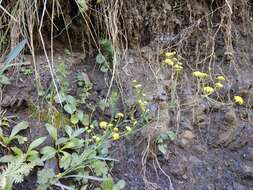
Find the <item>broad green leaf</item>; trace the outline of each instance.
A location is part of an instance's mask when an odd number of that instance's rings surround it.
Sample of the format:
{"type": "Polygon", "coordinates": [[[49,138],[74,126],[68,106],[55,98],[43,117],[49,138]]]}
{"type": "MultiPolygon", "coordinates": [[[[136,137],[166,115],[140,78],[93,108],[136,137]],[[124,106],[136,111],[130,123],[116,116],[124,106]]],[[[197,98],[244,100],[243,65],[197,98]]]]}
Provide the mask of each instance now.
{"type": "Polygon", "coordinates": [[[40,152],[41,152],[42,156],[43,155],[41,159],[44,160],[42,161],[48,160],[54,157],[57,151],[52,147],[48,146],[44,147],[43,147],[40,152]]]}
{"type": "Polygon", "coordinates": [[[19,136],[21,135],[17,135],[13,137],[12,140],[17,139],[19,144],[25,144],[23,143],[27,142],[27,137],[19,136]]]}
{"type": "Polygon", "coordinates": [[[113,179],[111,178],[109,178],[104,181],[103,182],[101,185],[102,189],[105,190],[113,190],[113,179]]]}
{"type": "Polygon", "coordinates": [[[96,63],[101,64],[105,63],[106,61],[105,57],[100,53],[96,56],[96,63]]]}
{"type": "Polygon", "coordinates": [[[77,101],[76,98],[72,97],[74,96],[68,95],[66,97],[66,101],[70,104],[76,106],[77,105],[77,101]]]}
{"type": "Polygon", "coordinates": [[[88,114],[84,114],[82,120],[81,121],[84,126],[88,126],[90,123],[90,118],[88,114]]]}
{"type": "Polygon", "coordinates": [[[158,148],[163,154],[166,154],[167,150],[167,145],[165,144],[160,144],[159,143],[158,148]]]}
{"type": "Polygon", "coordinates": [[[29,151],[30,151],[36,148],[40,145],[45,141],[47,137],[41,137],[35,140],[29,145],[28,150],[29,151]]]}
{"type": "Polygon", "coordinates": [[[60,160],[59,164],[61,168],[65,169],[65,170],[69,168],[71,161],[71,154],[70,154],[66,152],[64,152],[64,154],[60,159],[60,160]]]}
{"type": "Polygon", "coordinates": [[[45,168],[43,169],[39,171],[38,170],[37,181],[39,185],[42,185],[46,187],[45,190],[46,190],[48,186],[47,185],[51,184],[52,177],[53,178],[54,178],[56,174],[55,174],[53,169],[51,168],[45,168]]]}
{"type": "Polygon", "coordinates": [[[100,67],[100,71],[105,73],[108,72],[109,69],[107,65],[105,64],[104,64],[100,67]]]}
{"type": "Polygon", "coordinates": [[[55,143],[55,145],[58,145],[66,143],[68,140],[67,138],[62,137],[58,139],[57,140],[55,143]]]}
{"type": "Polygon", "coordinates": [[[102,47],[109,55],[111,58],[113,55],[113,50],[114,52],[113,47],[113,46],[111,41],[107,39],[105,39],[101,41],[101,45],[102,47]]]}
{"type": "Polygon", "coordinates": [[[45,126],[48,132],[55,142],[57,140],[58,136],[57,132],[57,128],[50,124],[46,124],[45,126]]]}
{"type": "Polygon", "coordinates": [[[102,161],[97,160],[93,162],[92,162],[91,166],[93,167],[95,172],[97,176],[102,176],[107,174],[108,170],[106,163],[102,161]]]}
{"type": "Polygon", "coordinates": [[[68,149],[74,149],[72,148],[78,149],[82,147],[83,145],[84,140],[75,138],[72,139],[63,146],[61,150],[68,149]]]}
{"type": "Polygon", "coordinates": [[[3,74],[0,74],[0,84],[4,85],[8,85],[11,84],[10,79],[3,74]]]}
{"type": "Polygon", "coordinates": [[[68,125],[66,125],[64,129],[65,129],[65,131],[69,137],[72,137],[73,130],[72,127],[71,127],[68,125]]]}
{"type": "Polygon", "coordinates": [[[77,124],[79,120],[77,116],[77,114],[72,114],[70,120],[73,125],[76,125],[77,124]]]}
{"type": "Polygon", "coordinates": [[[65,104],[64,107],[64,109],[67,113],[72,114],[76,111],[76,106],[71,104],[65,104]]]}
{"type": "Polygon", "coordinates": [[[25,40],[24,40],[17,44],[15,48],[8,54],[6,60],[4,62],[5,65],[9,65],[11,62],[12,61],[17,57],[25,46],[27,42],[26,38],[25,40]]]}
{"type": "Polygon", "coordinates": [[[124,180],[120,180],[113,186],[113,190],[120,190],[124,189],[125,185],[126,185],[124,180]]]}
{"type": "Polygon", "coordinates": [[[24,121],[23,121],[19,123],[15,126],[14,126],[10,135],[10,138],[14,137],[14,136],[22,130],[29,128],[28,127],[28,122],[24,121]]]}

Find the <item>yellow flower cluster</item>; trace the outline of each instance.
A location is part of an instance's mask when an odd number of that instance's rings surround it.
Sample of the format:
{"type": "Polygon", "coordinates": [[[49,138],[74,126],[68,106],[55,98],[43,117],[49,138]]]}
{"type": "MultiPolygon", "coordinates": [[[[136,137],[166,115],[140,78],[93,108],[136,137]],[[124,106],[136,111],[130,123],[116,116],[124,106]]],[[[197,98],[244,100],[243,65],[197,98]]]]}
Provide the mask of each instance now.
{"type": "Polygon", "coordinates": [[[119,133],[115,132],[113,132],[112,135],[112,139],[115,140],[115,141],[120,139],[120,137],[119,133]]]}
{"type": "Polygon", "coordinates": [[[244,99],[240,96],[234,96],[234,102],[240,105],[243,105],[244,103],[244,99]]]}
{"type": "Polygon", "coordinates": [[[108,127],[108,122],[104,121],[101,121],[99,124],[100,128],[105,129],[108,127]]]}
{"type": "Polygon", "coordinates": [[[174,50],[173,52],[169,52],[165,53],[165,58],[164,63],[167,65],[171,66],[178,72],[180,72],[183,68],[182,63],[180,63],[177,59],[176,57],[175,59],[176,53],[174,50]]]}
{"type": "Polygon", "coordinates": [[[213,94],[215,90],[213,90],[215,89],[209,86],[207,86],[203,88],[203,91],[204,95],[208,95],[207,96],[212,94],[212,92],[213,94]]]}
{"type": "Polygon", "coordinates": [[[199,71],[194,71],[192,74],[193,76],[197,78],[202,79],[206,78],[208,75],[209,74],[199,71]]]}

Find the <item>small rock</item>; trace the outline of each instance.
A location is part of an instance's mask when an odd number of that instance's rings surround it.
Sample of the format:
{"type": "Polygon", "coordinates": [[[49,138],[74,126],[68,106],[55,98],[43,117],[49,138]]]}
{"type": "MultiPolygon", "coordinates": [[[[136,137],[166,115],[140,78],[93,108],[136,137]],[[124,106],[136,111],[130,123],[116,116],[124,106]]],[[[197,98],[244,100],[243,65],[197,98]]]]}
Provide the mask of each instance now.
{"type": "Polygon", "coordinates": [[[229,124],[237,122],[236,121],[236,115],[234,110],[231,109],[225,113],[224,120],[229,124]]]}
{"type": "Polygon", "coordinates": [[[187,131],[184,131],[181,135],[179,142],[179,145],[183,148],[190,148],[192,146],[193,142],[193,140],[195,136],[190,130],[185,130],[187,131]]]}

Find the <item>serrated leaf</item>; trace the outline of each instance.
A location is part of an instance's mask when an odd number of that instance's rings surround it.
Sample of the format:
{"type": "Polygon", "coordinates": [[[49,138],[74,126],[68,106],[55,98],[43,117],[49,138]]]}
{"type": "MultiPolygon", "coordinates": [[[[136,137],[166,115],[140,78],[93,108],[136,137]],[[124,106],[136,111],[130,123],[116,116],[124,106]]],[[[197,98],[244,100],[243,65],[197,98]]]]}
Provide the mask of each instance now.
{"type": "Polygon", "coordinates": [[[174,140],[176,139],[176,133],[172,131],[168,131],[167,136],[168,134],[169,139],[173,141],[174,140]]]}
{"type": "Polygon", "coordinates": [[[104,64],[100,67],[100,71],[105,73],[108,72],[109,69],[107,65],[105,64],[104,64]]]}
{"type": "Polygon", "coordinates": [[[23,130],[28,128],[28,122],[24,121],[23,121],[19,123],[15,126],[14,126],[10,135],[10,138],[14,137],[16,134],[23,130]]]}
{"type": "Polygon", "coordinates": [[[158,148],[163,154],[166,154],[167,150],[167,145],[165,144],[160,144],[159,143],[158,148]]]}
{"type": "Polygon", "coordinates": [[[58,137],[57,128],[50,124],[46,124],[45,126],[48,132],[53,139],[55,141],[56,141],[58,137]]]}

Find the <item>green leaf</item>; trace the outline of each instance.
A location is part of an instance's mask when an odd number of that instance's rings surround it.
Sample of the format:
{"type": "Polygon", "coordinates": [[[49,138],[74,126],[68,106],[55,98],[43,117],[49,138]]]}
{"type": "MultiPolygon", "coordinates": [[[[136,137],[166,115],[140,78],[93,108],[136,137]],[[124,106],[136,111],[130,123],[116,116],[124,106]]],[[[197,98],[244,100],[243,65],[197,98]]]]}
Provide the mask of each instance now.
{"type": "Polygon", "coordinates": [[[79,120],[77,116],[77,114],[72,114],[70,120],[73,125],[76,125],[77,124],[79,120]]]}
{"type": "Polygon", "coordinates": [[[14,126],[10,135],[10,138],[14,137],[16,134],[23,130],[28,128],[28,122],[24,121],[23,121],[19,123],[15,126],[14,126]]]}
{"type": "Polygon", "coordinates": [[[64,109],[67,113],[72,114],[76,111],[76,106],[72,104],[65,104],[64,107],[64,109]]]}
{"type": "Polygon", "coordinates": [[[77,105],[77,101],[76,98],[72,97],[74,96],[68,95],[66,97],[66,101],[70,104],[76,106],[77,105]]]}
{"type": "Polygon", "coordinates": [[[169,139],[173,141],[174,140],[176,139],[176,133],[172,131],[168,131],[167,136],[168,134],[169,139]]]}
{"type": "Polygon", "coordinates": [[[100,71],[105,73],[108,72],[109,68],[108,68],[107,64],[103,64],[100,68],[100,71]]]}
{"type": "Polygon", "coordinates": [[[101,64],[105,63],[106,61],[105,57],[100,53],[96,56],[96,63],[101,64]]]}
{"type": "Polygon", "coordinates": [[[163,154],[166,154],[167,150],[167,145],[165,144],[160,144],[159,143],[158,148],[163,154]]]}
{"type": "Polygon", "coordinates": [[[53,125],[49,124],[46,124],[45,126],[48,132],[55,142],[57,140],[58,136],[57,131],[57,127],[56,129],[53,125]]]}
{"type": "Polygon", "coordinates": [[[52,184],[53,180],[52,179],[56,176],[53,169],[51,168],[45,168],[43,169],[39,171],[38,170],[37,181],[39,185],[42,185],[46,188],[42,188],[46,190],[49,185],[52,184]]]}
{"type": "Polygon", "coordinates": [[[80,128],[74,131],[72,136],[75,137],[77,137],[81,135],[81,134],[85,132],[85,129],[84,128],[80,128]]]}
{"type": "Polygon", "coordinates": [[[13,162],[15,160],[15,156],[11,155],[5,155],[1,157],[0,158],[0,162],[2,163],[6,163],[13,162]]]}
{"type": "Polygon", "coordinates": [[[62,137],[58,139],[57,140],[55,143],[55,145],[58,145],[66,143],[68,140],[67,138],[62,137]]]}
{"type": "Polygon", "coordinates": [[[41,159],[44,160],[42,161],[48,160],[54,157],[57,151],[58,150],[54,150],[56,149],[50,146],[45,146],[47,147],[43,147],[40,152],[41,152],[42,156],[43,155],[41,159]]]}
{"type": "Polygon", "coordinates": [[[35,140],[29,145],[28,150],[29,151],[30,151],[36,148],[40,145],[45,141],[47,137],[41,137],[35,140]]]}
{"type": "Polygon", "coordinates": [[[22,155],[23,154],[22,150],[17,147],[11,147],[11,149],[15,154],[16,155],[22,155]]]}
{"type": "Polygon", "coordinates": [[[14,136],[12,140],[15,139],[17,139],[20,145],[21,144],[25,144],[23,143],[27,142],[27,137],[19,136],[21,135],[17,135],[15,136],[14,136]]]}
{"type": "Polygon", "coordinates": [[[105,39],[101,41],[101,45],[104,50],[106,50],[106,51],[109,55],[111,58],[113,55],[113,50],[114,52],[113,47],[113,46],[111,41],[107,39],[105,39]]]}
{"type": "Polygon", "coordinates": [[[83,145],[84,140],[75,138],[72,139],[63,146],[61,150],[68,149],[74,149],[72,148],[78,149],[82,147],[83,145]]]}
{"type": "Polygon", "coordinates": [[[62,168],[66,170],[67,169],[68,169],[71,163],[71,154],[70,154],[66,152],[64,152],[64,154],[60,159],[60,163],[59,161],[60,167],[61,168],[62,168]]]}
{"type": "Polygon", "coordinates": [[[10,79],[3,74],[0,74],[0,84],[4,85],[8,85],[11,84],[10,79]]]}
{"type": "Polygon", "coordinates": [[[107,174],[108,170],[106,163],[102,161],[97,160],[95,161],[90,165],[94,168],[94,170],[97,176],[102,176],[107,174]]]}
{"type": "Polygon", "coordinates": [[[19,54],[25,46],[27,42],[26,38],[25,40],[24,40],[17,44],[15,48],[8,54],[6,60],[4,62],[5,65],[7,65],[11,63],[11,61],[13,61],[19,54]]]}
{"type": "Polygon", "coordinates": [[[113,183],[114,185],[113,180],[112,178],[109,178],[104,181],[103,182],[101,185],[102,189],[105,190],[113,190],[113,183]]]}
{"type": "Polygon", "coordinates": [[[82,120],[81,121],[84,126],[88,126],[90,123],[90,118],[88,114],[84,114],[82,120]]]}
{"type": "Polygon", "coordinates": [[[125,181],[124,180],[120,180],[113,186],[113,190],[119,190],[124,189],[125,185],[125,181]]]}
{"type": "Polygon", "coordinates": [[[72,127],[71,127],[68,125],[66,125],[64,129],[65,129],[65,131],[69,137],[72,137],[73,130],[72,127]]]}

